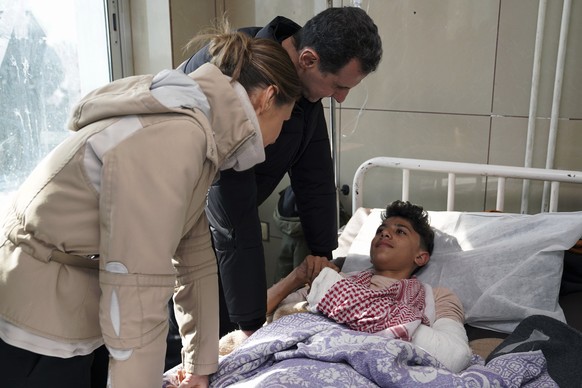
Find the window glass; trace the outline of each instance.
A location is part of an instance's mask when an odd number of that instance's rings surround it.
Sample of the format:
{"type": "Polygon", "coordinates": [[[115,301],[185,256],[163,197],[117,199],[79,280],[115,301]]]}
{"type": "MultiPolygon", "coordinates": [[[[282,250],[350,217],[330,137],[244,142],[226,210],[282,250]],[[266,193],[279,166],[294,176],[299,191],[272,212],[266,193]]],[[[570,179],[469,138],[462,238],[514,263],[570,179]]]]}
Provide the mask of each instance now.
{"type": "Polygon", "coordinates": [[[83,95],[93,89],[110,81],[110,72],[105,4],[103,0],[0,0],[0,208],[8,195],[16,189],[43,157],[69,134],[66,125],[71,107],[83,95]]]}

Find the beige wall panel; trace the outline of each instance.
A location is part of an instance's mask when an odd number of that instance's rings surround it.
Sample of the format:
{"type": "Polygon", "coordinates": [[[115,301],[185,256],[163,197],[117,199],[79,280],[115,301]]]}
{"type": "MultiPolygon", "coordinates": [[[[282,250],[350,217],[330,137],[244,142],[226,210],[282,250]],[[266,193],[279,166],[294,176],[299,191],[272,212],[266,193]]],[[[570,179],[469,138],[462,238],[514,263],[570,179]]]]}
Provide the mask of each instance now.
{"type": "MultiPolygon", "coordinates": [[[[495,84],[495,95],[493,111],[501,115],[513,115],[528,116],[531,90],[532,73],[538,9],[538,1],[505,1],[501,3],[499,27],[499,35],[497,68],[495,84]]],[[[540,115],[544,110],[546,115],[550,114],[547,108],[551,103],[551,92],[556,54],[557,40],[553,39],[544,39],[544,49],[543,68],[541,68],[539,102],[538,106],[540,115]]],[[[559,23],[553,21],[555,14],[559,7],[551,4],[547,12],[548,18],[545,29],[547,37],[551,31],[559,30],[559,23]]]]}
{"type": "MultiPolygon", "coordinates": [[[[356,120],[357,112],[343,110],[341,116],[342,139],[341,140],[340,185],[347,184],[352,187],[353,173],[367,159],[378,156],[390,156],[423,159],[429,159],[483,163],[487,162],[489,121],[488,117],[398,112],[380,112],[368,111],[356,120]]],[[[383,206],[390,200],[401,198],[401,172],[392,172],[374,172],[366,182],[364,199],[366,203],[375,206],[383,206]]],[[[411,200],[421,203],[431,209],[437,210],[446,208],[446,175],[437,179],[420,174],[411,177],[411,200]]],[[[459,194],[457,200],[460,209],[480,209],[484,201],[483,196],[477,197],[468,194],[480,188],[481,182],[473,182],[463,195],[459,194]]],[[[341,196],[341,200],[346,209],[351,209],[351,193],[347,196],[341,196]]]]}
{"type": "Polygon", "coordinates": [[[499,1],[457,0],[425,1],[417,0],[386,1],[364,2],[362,8],[367,9],[379,27],[384,51],[383,59],[377,71],[365,80],[366,88],[355,88],[343,106],[360,108],[367,99],[366,107],[372,109],[481,114],[489,114],[491,110],[492,86],[494,73],[497,20],[499,1]]]}
{"type": "MultiPolygon", "coordinates": [[[[527,124],[527,118],[496,117],[492,122],[490,163],[508,165],[523,166],[525,157],[527,124]]],[[[582,135],[582,120],[560,120],[556,143],[556,151],[553,163],[553,168],[560,169],[577,170],[582,171],[582,135]]],[[[545,168],[547,151],[548,136],[550,119],[537,119],[536,124],[536,133],[534,139],[534,146],[532,167],[539,168],[545,168]]]]}
{"type": "MultiPolygon", "coordinates": [[[[302,25],[313,16],[327,8],[327,1],[323,0],[312,0],[308,1],[302,0],[254,0],[255,20],[256,25],[263,25],[267,23],[277,16],[284,16],[302,25]]],[[[236,3],[236,0],[231,0],[230,3],[236,3]]]]}
{"type": "Polygon", "coordinates": [[[302,25],[315,14],[320,12],[327,7],[327,1],[323,0],[313,0],[309,1],[301,0],[225,0],[226,8],[229,18],[237,27],[252,26],[263,26],[277,16],[284,16],[302,25]]]}
{"type": "MultiPolygon", "coordinates": [[[[523,166],[525,158],[527,123],[527,118],[515,118],[499,117],[492,120],[490,164],[517,166],[523,166]]],[[[582,149],[582,120],[561,120],[559,126],[553,168],[578,171],[582,171],[582,153],[578,150],[582,149]]],[[[549,123],[549,119],[538,119],[536,123],[536,134],[534,140],[533,158],[532,167],[545,168],[546,162],[549,123]]],[[[559,211],[566,211],[578,210],[582,208],[582,198],[579,187],[562,184],[560,190],[559,211]]],[[[522,181],[508,180],[506,184],[506,211],[519,212],[522,187],[522,181]]],[[[534,213],[540,211],[543,185],[532,181],[529,212],[534,213]]],[[[487,203],[494,204],[494,186],[487,199],[487,203]]]]}
{"type": "Polygon", "coordinates": [[[572,5],[568,35],[568,41],[566,55],[563,84],[564,85],[561,99],[560,112],[560,117],[564,117],[582,119],[582,1],[572,1],[572,5]]]}
{"type": "Polygon", "coordinates": [[[233,26],[237,28],[247,26],[252,26],[256,25],[256,19],[255,0],[224,0],[225,7],[225,11],[229,19],[233,26]]]}
{"type": "Polygon", "coordinates": [[[214,0],[170,0],[170,11],[172,31],[173,64],[175,68],[194,53],[183,50],[190,39],[202,30],[212,25],[213,21],[221,14],[220,9],[214,0]]]}
{"type": "MultiPolygon", "coordinates": [[[[533,67],[538,11],[538,2],[526,1],[502,1],[500,11],[498,49],[495,82],[495,93],[493,113],[499,115],[509,115],[528,116],[529,112],[533,67]]],[[[560,110],[560,117],[582,118],[582,74],[580,70],[582,66],[582,2],[575,0],[572,4],[566,49],[566,56],[560,110]]],[[[563,1],[548,1],[547,6],[542,45],[537,117],[550,117],[553,97],[557,57],[563,5],[563,1]]]]}

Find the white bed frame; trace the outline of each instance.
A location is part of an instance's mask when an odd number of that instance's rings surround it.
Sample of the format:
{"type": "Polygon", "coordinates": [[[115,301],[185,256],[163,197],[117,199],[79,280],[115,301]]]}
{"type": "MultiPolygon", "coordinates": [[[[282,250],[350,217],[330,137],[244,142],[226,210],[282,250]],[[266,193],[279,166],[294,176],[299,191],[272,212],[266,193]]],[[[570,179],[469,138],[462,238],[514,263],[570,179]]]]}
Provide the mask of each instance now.
{"type": "Polygon", "coordinates": [[[409,200],[410,171],[413,170],[448,174],[447,211],[453,211],[455,204],[455,181],[457,175],[463,175],[482,176],[498,178],[497,182],[496,211],[503,211],[506,179],[510,178],[550,182],[549,206],[542,205],[541,211],[557,212],[560,183],[582,183],[582,171],[573,171],[493,165],[414,159],[387,157],[376,157],[366,161],[360,165],[354,174],[352,196],[352,212],[363,206],[363,184],[366,173],[371,169],[378,167],[402,169],[402,193],[401,200],[409,200]]]}

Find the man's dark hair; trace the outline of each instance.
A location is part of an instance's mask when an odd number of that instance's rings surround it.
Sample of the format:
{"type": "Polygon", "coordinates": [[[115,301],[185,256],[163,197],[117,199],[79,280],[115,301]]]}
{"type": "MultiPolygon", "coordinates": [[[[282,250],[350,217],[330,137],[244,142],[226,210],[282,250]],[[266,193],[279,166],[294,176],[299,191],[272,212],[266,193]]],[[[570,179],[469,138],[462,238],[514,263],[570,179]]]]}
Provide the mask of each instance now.
{"type": "Polygon", "coordinates": [[[365,11],[357,7],[338,7],[326,9],[307,21],[303,28],[294,35],[295,46],[297,50],[307,47],[314,49],[320,57],[319,71],[335,74],[351,60],[355,58],[359,60],[362,72],[366,75],[376,70],[382,56],[382,46],[377,27],[365,11]]]}
{"type": "Polygon", "coordinates": [[[431,256],[434,246],[434,232],[430,225],[428,213],[421,206],[413,204],[407,201],[396,200],[387,206],[386,210],[382,215],[382,220],[392,217],[400,217],[410,222],[410,223],[413,228],[419,235],[421,248],[427,251],[431,256]]]}

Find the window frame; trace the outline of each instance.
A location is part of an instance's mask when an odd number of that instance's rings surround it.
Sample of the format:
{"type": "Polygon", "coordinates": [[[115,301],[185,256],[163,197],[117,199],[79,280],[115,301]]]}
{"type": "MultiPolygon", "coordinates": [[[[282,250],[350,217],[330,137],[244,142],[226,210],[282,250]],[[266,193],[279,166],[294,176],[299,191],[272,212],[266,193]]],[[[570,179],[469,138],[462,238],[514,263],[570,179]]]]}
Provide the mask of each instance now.
{"type": "Polygon", "coordinates": [[[112,81],[121,78],[133,75],[133,54],[131,30],[131,12],[128,0],[105,0],[108,38],[110,61],[110,75],[112,81]]]}

